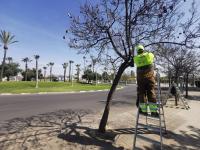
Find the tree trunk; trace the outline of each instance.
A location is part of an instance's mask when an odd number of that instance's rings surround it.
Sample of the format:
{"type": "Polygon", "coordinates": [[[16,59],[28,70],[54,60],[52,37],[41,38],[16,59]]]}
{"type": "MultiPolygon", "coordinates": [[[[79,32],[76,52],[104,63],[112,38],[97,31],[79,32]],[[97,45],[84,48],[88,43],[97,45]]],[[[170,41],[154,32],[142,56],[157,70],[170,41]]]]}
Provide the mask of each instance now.
{"type": "Polygon", "coordinates": [[[52,67],[50,67],[50,83],[52,80],[52,67]]]}
{"type": "Polygon", "coordinates": [[[195,87],[195,75],[193,73],[193,82],[192,80],[193,84],[193,87],[195,87]]]}
{"type": "Polygon", "coordinates": [[[36,88],[38,88],[38,60],[36,60],[36,88]]]}
{"type": "Polygon", "coordinates": [[[66,80],[66,68],[64,68],[64,83],[66,80]]]}
{"type": "Polygon", "coordinates": [[[171,73],[169,71],[168,76],[168,82],[170,88],[171,85],[171,73]]]}
{"type": "Polygon", "coordinates": [[[186,85],[185,90],[186,92],[185,97],[188,98],[188,78],[189,74],[187,72],[186,77],[186,85]]]}
{"type": "Polygon", "coordinates": [[[44,72],[44,83],[46,80],[46,69],[44,72]]]}
{"type": "Polygon", "coordinates": [[[71,80],[71,62],[69,65],[69,83],[71,80]]]}
{"type": "Polygon", "coordinates": [[[0,77],[0,81],[1,83],[3,79],[3,75],[5,63],[7,51],[8,50],[4,49],[4,55],[2,65],[0,77]]]}
{"type": "Polygon", "coordinates": [[[7,76],[7,81],[10,81],[10,76],[7,76]]]}
{"type": "Polygon", "coordinates": [[[176,72],[175,74],[174,81],[177,85],[178,87],[178,73],[176,72]]]}
{"type": "Polygon", "coordinates": [[[25,70],[25,81],[27,81],[27,73],[28,65],[26,61],[25,70]]]}
{"type": "Polygon", "coordinates": [[[176,92],[175,99],[175,106],[177,106],[178,105],[179,97],[177,93],[176,92]]]}
{"type": "Polygon", "coordinates": [[[115,91],[117,86],[122,74],[123,74],[124,70],[128,67],[128,62],[125,62],[120,65],[122,66],[120,66],[116,76],[115,77],[115,78],[112,85],[107,97],[107,101],[106,104],[102,118],[100,122],[99,128],[99,132],[104,133],[106,130],[106,126],[109,114],[110,107],[110,103],[112,99],[112,97],[115,91]]]}

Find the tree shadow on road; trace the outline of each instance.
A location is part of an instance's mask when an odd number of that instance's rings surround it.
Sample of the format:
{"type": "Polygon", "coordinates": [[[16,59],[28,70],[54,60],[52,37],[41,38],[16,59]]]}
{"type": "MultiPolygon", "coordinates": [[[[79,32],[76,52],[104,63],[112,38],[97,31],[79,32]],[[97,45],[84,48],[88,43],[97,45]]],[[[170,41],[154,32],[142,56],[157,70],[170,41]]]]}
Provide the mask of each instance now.
{"type": "Polygon", "coordinates": [[[47,144],[53,141],[54,145],[61,143],[59,148],[58,146],[56,149],[70,148],[68,149],[88,149],[92,148],[96,149],[96,148],[108,150],[123,150],[123,147],[117,147],[114,145],[114,141],[116,134],[111,132],[104,134],[98,134],[97,130],[94,129],[93,120],[92,120],[95,116],[94,114],[88,118],[87,117],[93,113],[91,111],[81,110],[60,110],[60,111],[43,114],[26,118],[16,118],[12,119],[0,124],[0,149],[3,150],[12,149],[19,150],[24,149],[22,150],[29,149],[50,149],[47,144]]]}

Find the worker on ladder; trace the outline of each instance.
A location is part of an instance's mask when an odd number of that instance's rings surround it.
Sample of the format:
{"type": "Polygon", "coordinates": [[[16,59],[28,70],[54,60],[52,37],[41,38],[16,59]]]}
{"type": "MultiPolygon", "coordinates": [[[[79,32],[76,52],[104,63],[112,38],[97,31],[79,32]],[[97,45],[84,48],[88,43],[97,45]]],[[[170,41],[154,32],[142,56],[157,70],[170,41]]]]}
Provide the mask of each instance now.
{"type": "Polygon", "coordinates": [[[154,63],[154,54],[150,52],[145,51],[143,45],[137,45],[136,47],[137,55],[133,58],[135,63],[137,67],[137,82],[138,86],[137,89],[138,91],[137,106],[139,106],[139,112],[143,114],[147,115],[147,106],[146,104],[148,99],[148,104],[151,114],[151,116],[156,117],[160,116],[159,115],[157,109],[158,111],[158,107],[156,103],[156,97],[154,87],[155,89],[155,81],[153,65],[154,63]],[[146,98],[147,96],[147,100],[146,98]]]}

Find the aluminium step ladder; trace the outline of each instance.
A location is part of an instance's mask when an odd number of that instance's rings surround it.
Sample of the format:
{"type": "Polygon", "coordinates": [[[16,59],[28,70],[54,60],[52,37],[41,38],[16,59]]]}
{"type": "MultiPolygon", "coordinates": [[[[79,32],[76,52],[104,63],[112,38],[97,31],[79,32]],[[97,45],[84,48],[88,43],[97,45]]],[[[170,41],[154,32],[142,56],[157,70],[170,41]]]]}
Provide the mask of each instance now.
{"type": "Polygon", "coordinates": [[[186,110],[187,108],[187,110],[190,109],[190,107],[186,99],[183,94],[179,88],[180,87],[176,87],[178,88],[177,93],[178,91],[178,97],[182,102],[186,110]]]}
{"type": "Polygon", "coordinates": [[[174,87],[176,92],[175,94],[176,94],[179,101],[180,99],[182,103],[186,110],[190,109],[190,107],[186,99],[183,94],[183,91],[182,93],[180,89],[175,83],[171,83],[173,84],[169,87],[169,94],[168,94],[170,97],[170,94],[172,95],[175,96],[171,93],[170,93],[171,89],[173,88],[171,87],[174,87]]]}
{"type": "Polygon", "coordinates": [[[164,112],[163,106],[161,98],[161,94],[160,81],[160,75],[158,71],[158,69],[156,69],[157,85],[157,101],[156,106],[157,104],[158,112],[159,116],[157,117],[152,117],[148,114],[152,112],[148,109],[148,106],[151,104],[147,102],[148,103],[142,103],[145,104],[147,107],[146,106],[147,110],[147,115],[145,115],[146,119],[146,128],[139,128],[139,123],[140,115],[143,115],[139,113],[140,105],[139,103],[138,107],[136,122],[135,133],[134,137],[133,150],[137,149],[136,148],[136,143],[138,133],[139,135],[138,130],[142,129],[146,129],[145,130],[153,132],[154,131],[150,130],[151,128],[151,124],[148,123],[148,120],[154,120],[158,122],[159,124],[160,125],[156,126],[159,130],[160,140],[160,149],[162,150],[163,148],[163,133],[166,133],[166,126],[164,112]]]}
{"type": "Polygon", "coordinates": [[[184,96],[181,95],[180,98],[184,106],[187,110],[191,108],[190,107],[188,103],[184,97],[184,96]]]}

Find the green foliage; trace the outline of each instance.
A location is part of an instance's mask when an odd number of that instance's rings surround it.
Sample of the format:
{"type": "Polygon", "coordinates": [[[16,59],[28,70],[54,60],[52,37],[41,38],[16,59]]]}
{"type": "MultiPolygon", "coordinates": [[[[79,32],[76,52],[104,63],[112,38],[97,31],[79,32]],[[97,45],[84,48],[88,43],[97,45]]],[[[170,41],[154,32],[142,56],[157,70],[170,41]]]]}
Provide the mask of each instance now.
{"type": "MultiPolygon", "coordinates": [[[[31,81],[36,80],[36,70],[34,67],[31,71],[31,69],[27,69],[27,81],[31,81]]],[[[40,68],[38,71],[38,79],[42,79],[43,77],[42,71],[40,68]]],[[[21,80],[25,81],[25,71],[22,72],[23,79],[21,80]]]]}
{"type": "Polygon", "coordinates": [[[97,76],[97,80],[101,80],[101,75],[98,73],[92,72],[92,70],[90,69],[86,69],[88,70],[84,71],[84,75],[83,73],[82,78],[87,80],[89,84],[90,83],[91,83],[92,80],[95,81],[97,76]]]}
{"type": "MultiPolygon", "coordinates": [[[[17,63],[11,63],[9,64],[5,64],[4,68],[3,77],[7,77],[8,82],[10,80],[10,76],[16,76],[21,70],[19,68],[19,64],[17,63]]],[[[0,69],[1,71],[2,66],[1,64],[0,69]]]]}
{"type": "Polygon", "coordinates": [[[110,80],[110,76],[109,75],[105,70],[102,74],[102,78],[104,81],[105,82],[110,80]]]}

